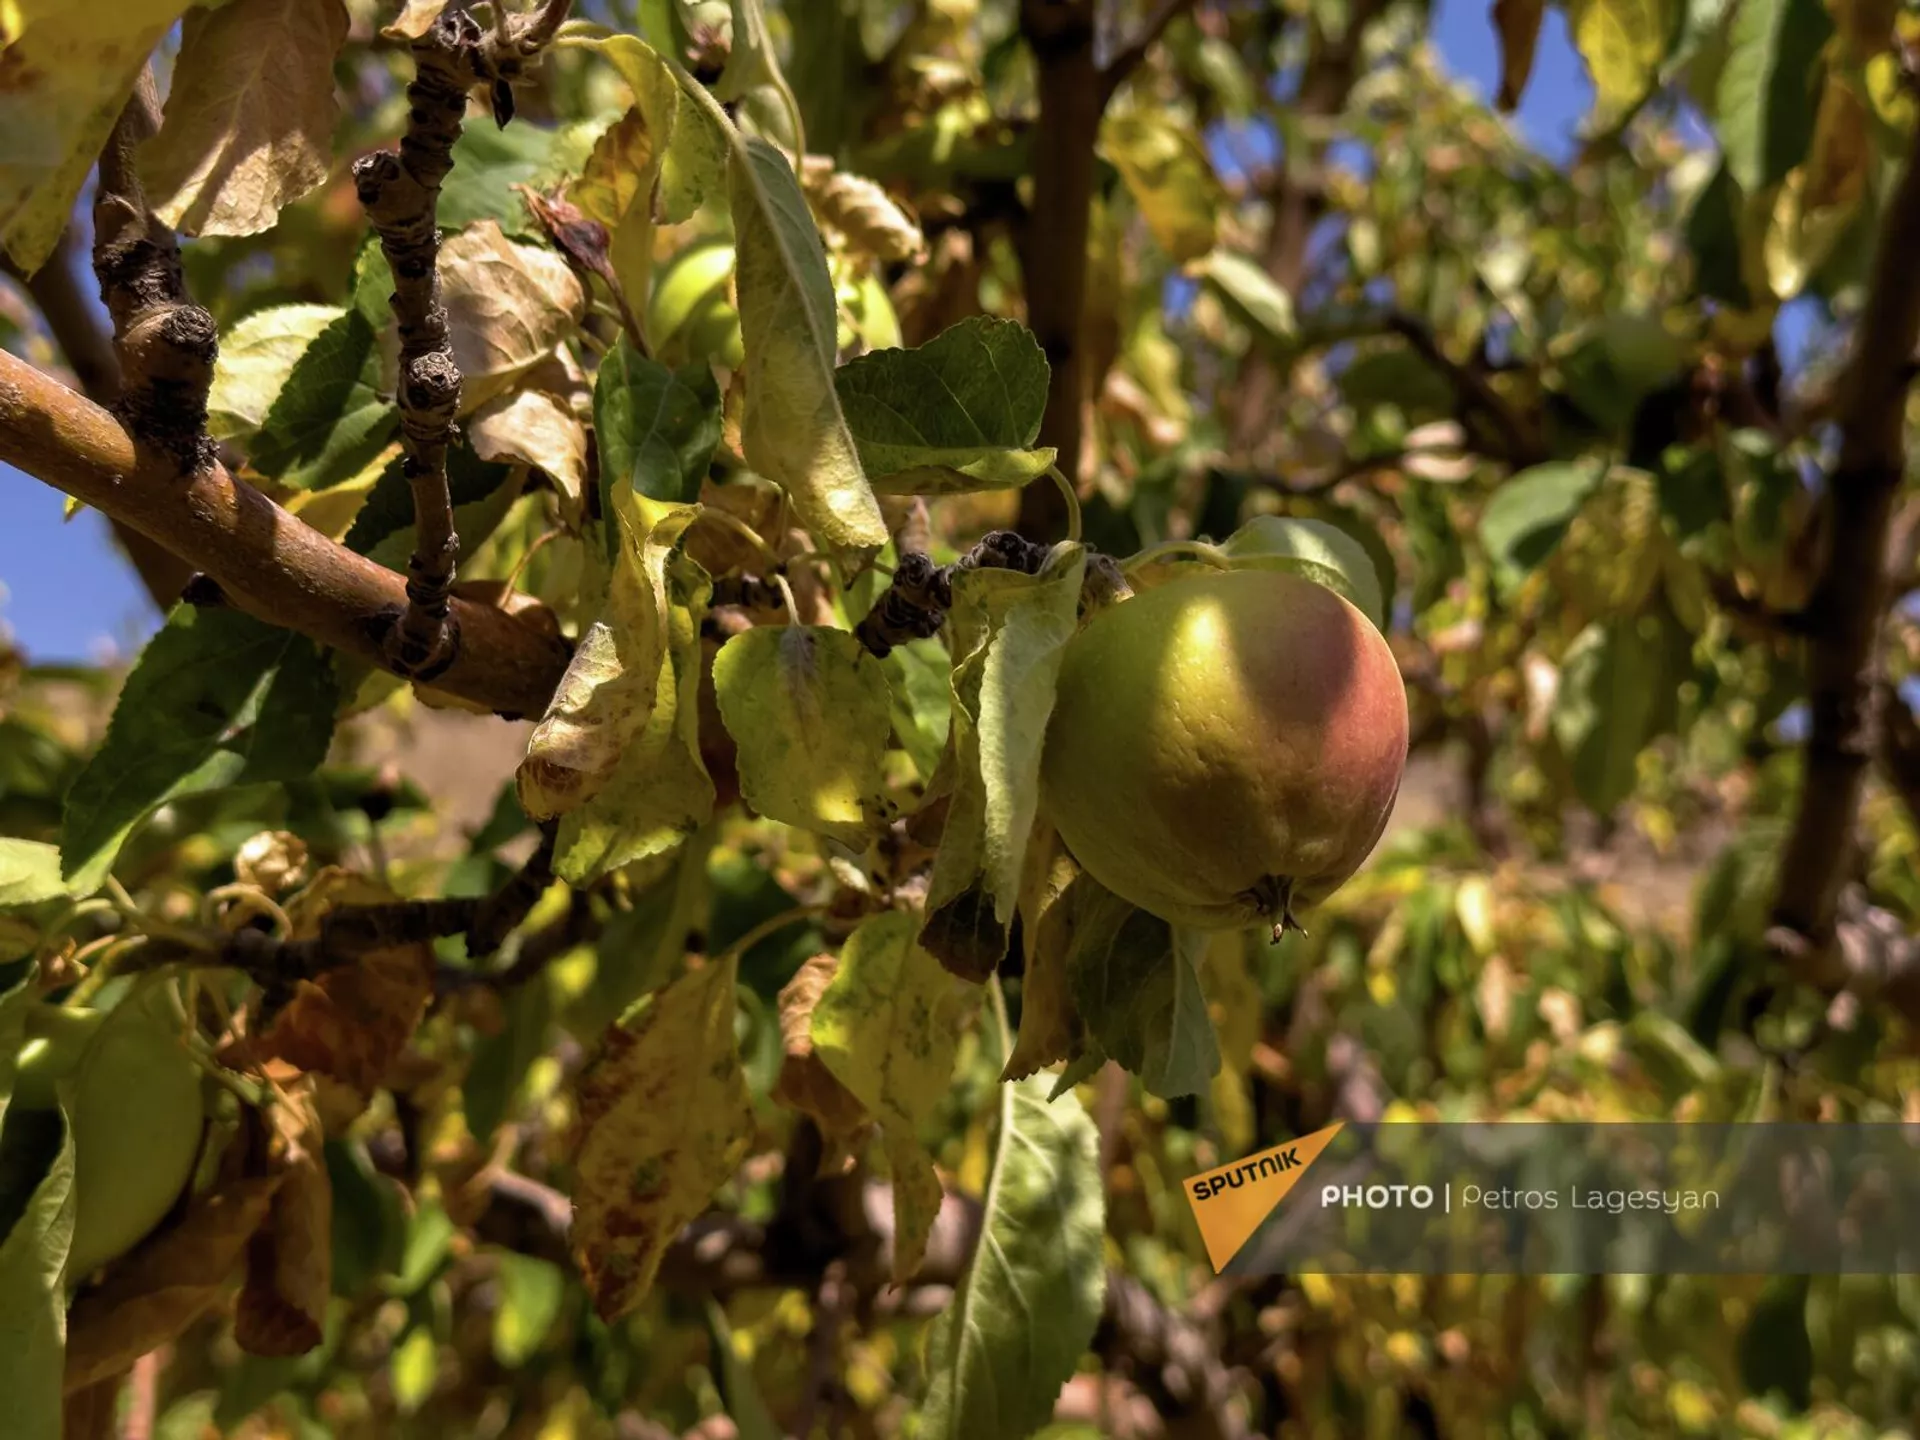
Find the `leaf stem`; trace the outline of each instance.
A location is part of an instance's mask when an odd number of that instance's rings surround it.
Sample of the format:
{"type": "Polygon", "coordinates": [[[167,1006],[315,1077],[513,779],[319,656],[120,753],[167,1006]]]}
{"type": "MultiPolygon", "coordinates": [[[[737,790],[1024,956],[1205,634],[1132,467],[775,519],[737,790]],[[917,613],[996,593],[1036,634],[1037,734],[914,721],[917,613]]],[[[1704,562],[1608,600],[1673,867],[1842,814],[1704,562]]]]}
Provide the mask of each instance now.
{"type": "Polygon", "coordinates": [[[1067,541],[1078,542],[1082,539],[1083,527],[1080,501],[1074,486],[1057,465],[1049,467],[1048,474],[1062,494],[1067,509],[1067,541]]]}
{"type": "Polygon", "coordinates": [[[766,938],[803,920],[826,913],[830,906],[823,903],[813,903],[798,906],[782,911],[752,927],[713,958],[713,963],[724,963],[737,960],[766,938]]]}
{"type": "Polygon", "coordinates": [[[989,975],[987,987],[990,1008],[994,1017],[1000,1043],[1000,1063],[1003,1070],[1012,1053],[1013,1035],[1003,991],[998,974],[989,975]]]}
{"type": "Polygon", "coordinates": [[[695,522],[712,521],[730,529],[755,548],[776,569],[784,568],[788,562],[783,561],[775,549],[751,526],[737,516],[716,506],[702,506],[695,522]]]}
{"type": "Polygon", "coordinates": [[[782,597],[790,627],[802,629],[802,624],[793,592],[785,575],[777,572],[772,577],[782,597]]]}
{"type": "Polygon", "coordinates": [[[1216,546],[1204,541],[1177,540],[1164,542],[1144,550],[1122,562],[1123,573],[1130,575],[1159,560],[1172,556],[1185,555],[1221,569],[1230,568],[1229,563],[1216,546]]]}

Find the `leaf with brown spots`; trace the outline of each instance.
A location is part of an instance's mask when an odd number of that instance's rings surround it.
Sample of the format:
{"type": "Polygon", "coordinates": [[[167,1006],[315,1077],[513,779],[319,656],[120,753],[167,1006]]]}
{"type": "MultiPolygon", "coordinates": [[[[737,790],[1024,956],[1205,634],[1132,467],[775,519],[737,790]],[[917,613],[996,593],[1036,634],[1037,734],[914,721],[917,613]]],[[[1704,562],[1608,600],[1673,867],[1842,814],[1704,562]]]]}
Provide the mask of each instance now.
{"type": "Polygon", "coordinates": [[[680,1229],[705,1209],[715,1191],[733,1175],[751,1144],[754,1115],[734,1036],[736,964],[731,960],[690,971],[608,1030],[599,1053],[582,1072],[576,1087],[577,1120],[573,1137],[575,1215],[572,1234],[575,1253],[600,1317],[610,1321],[632,1309],[650,1289],[662,1255],[680,1229]]]}
{"type": "MultiPolygon", "coordinates": [[[[432,993],[434,961],[431,945],[420,943],[370,951],[323,973],[317,980],[297,982],[292,997],[261,1036],[254,1052],[258,1061],[284,1060],[300,1069],[333,1077],[366,1097],[381,1086],[390,1067],[419,1024],[432,993]]],[[[288,907],[296,939],[316,936],[325,913],[337,905],[393,902],[399,897],[371,880],[340,869],[325,869],[288,907]]]]}
{"type": "Polygon", "coordinates": [[[225,1295],[232,1272],[249,1240],[267,1216],[280,1176],[235,1179],[196,1198],[178,1223],[155,1234],[111,1270],[99,1285],[83,1292],[70,1309],[63,1389],[70,1394],[127,1370],[138,1358],[174,1339],[225,1295]]]}

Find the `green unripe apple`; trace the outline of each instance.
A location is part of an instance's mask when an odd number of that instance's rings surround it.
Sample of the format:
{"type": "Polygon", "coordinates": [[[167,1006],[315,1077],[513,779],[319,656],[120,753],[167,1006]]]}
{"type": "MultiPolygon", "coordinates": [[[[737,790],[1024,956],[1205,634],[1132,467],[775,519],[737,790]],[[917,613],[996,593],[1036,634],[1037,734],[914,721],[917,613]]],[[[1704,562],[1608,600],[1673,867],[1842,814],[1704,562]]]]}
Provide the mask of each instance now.
{"type": "Polygon", "coordinates": [[[165,1217],[191,1178],[205,1117],[201,1072],[174,1027],[137,1003],[106,1012],[40,1006],[27,1019],[28,1040],[21,1050],[11,1105],[27,1111],[52,1110],[64,1091],[75,1144],[76,1217],[66,1273],[73,1282],[130,1249],[165,1217]]]}
{"type": "Polygon", "coordinates": [[[1043,755],[1043,806],[1074,858],[1107,890],[1168,921],[1209,930],[1290,923],[1293,907],[1319,902],[1352,875],[1378,841],[1393,806],[1408,754],[1408,710],[1399,668],[1384,638],[1362,612],[1331,589],[1286,571],[1246,569],[1198,574],[1159,585],[1099,613],[1067,646],[1043,755]]]}

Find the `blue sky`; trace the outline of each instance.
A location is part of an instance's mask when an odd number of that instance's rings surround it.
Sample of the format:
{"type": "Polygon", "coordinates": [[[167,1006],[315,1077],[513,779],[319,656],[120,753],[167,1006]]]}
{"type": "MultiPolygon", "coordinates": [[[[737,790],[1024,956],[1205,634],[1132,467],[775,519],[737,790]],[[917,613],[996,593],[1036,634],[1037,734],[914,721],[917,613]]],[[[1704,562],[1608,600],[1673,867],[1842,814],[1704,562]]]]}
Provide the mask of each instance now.
{"type": "MultiPolygon", "coordinates": [[[[105,521],[90,510],[65,521],[61,494],[9,468],[0,465],[0,616],[33,661],[96,661],[137,649],[160,618],[111,542],[105,521]]],[[[1590,100],[1591,87],[1567,37],[1562,13],[1549,10],[1532,77],[1517,120],[1525,135],[1547,153],[1561,158],[1572,151],[1571,137],[1590,100]]],[[[1498,59],[1486,0],[1435,0],[1435,36],[1450,67],[1490,96],[1497,85],[1498,59]]]]}

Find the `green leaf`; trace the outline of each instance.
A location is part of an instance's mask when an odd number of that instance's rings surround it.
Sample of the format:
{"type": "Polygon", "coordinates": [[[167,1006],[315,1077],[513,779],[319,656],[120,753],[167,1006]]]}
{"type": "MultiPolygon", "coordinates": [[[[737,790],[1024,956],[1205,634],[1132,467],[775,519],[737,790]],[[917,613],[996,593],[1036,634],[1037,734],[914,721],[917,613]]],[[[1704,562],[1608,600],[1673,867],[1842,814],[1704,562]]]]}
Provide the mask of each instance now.
{"type": "MultiPolygon", "coordinates": [[[[406,479],[403,457],[395,456],[382,470],[359,509],[342,543],[395,569],[404,569],[415,543],[415,515],[410,482],[406,479]]],[[[487,517],[486,529],[490,531],[516,490],[507,483],[513,478],[513,466],[482,461],[464,446],[455,446],[446,453],[449,490],[455,508],[456,528],[465,546],[476,546],[484,537],[478,522],[487,517]]]]}
{"type": "Polygon", "coordinates": [[[921,347],[872,351],[837,370],[835,388],[867,474],[882,494],[943,494],[1023,486],[1046,472],[1056,459],[1053,448],[1033,448],[1045,409],[1050,371],[1041,346],[1023,325],[1004,319],[973,317],[954,325],[921,347]]]}
{"type": "Polygon", "coordinates": [[[599,1316],[610,1321],[632,1309],[650,1289],[661,1257],[681,1227],[706,1208],[715,1190],[730,1180],[753,1140],[753,1111],[735,1039],[735,964],[729,960],[690,971],[607,1031],[602,1047],[576,1081],[578,1119],[575,1131],[572,1240],[599,1316]]]}
{"type": "Polygon", "coordinates": [[[1081,1021],[1103,1054],[1139,1076],[1148,1091],[1164,1098],[1203,1093],[1220,1069],[1221,1055],[1196,968],[1196,958],[1204,954],[1205,937],[1172,926],[1113,895],[1083,873],[1063,893],[1072,935],[1067,963],[1074,1004],[1081,1021]]]}
{"type": "Polygon", "coordinates": [[[1728,174],[1750,195],[1779,182],[1806,156],[1814,130],[1823,65],[1821,53],[1834,28],[1822,0],[1740,0],[1732,25],[1730,50],[1715,93],[1714,116],[1728,174]]]}
{"type": "Polygon", "coordinates": [[[885,757],[890,726],[890,695],[884,670],[852,634],[825,626],[757,626],[729,639],[716,656],[713,669],[715,692],[722,719],[736,744],[740,783],[745,800],[763,817],[832,837],[860,850],[886,818],[885,757]]]}
{"type": "MultiPolygon", "coordinates": [[[[358,310],[344,312],[318,332],[294,362],[254,438],[249,454],[257,470],[298,489],[324,489],[359,472],[381,451],[398,428],[398,415],[391,398],[381,396],[377,330],[358,310]]],[[[269,374],[258,383],[272,383],[269,374]]]]}
{"type": "Polygon", "coordinates": [[[181,606],[143,651],[122,692],[104,741],[74,782],[66,801],[60,842],[64,873],[76,892],[90,892],[103,881],[128,834],[143,817],[168,800],[233,786],[303,778],[320,764],[331,740],[339,693],[326,653],[306,638],[230,609],[200,609],[181,606]]]}
{"type": "Polygon", "coordinates": [[[62,878],[59,849],[55,845],[9,837],[0,837],[0,908],[25,906],[68,895],[70,891],[62,878]]]}
{"type": "Polygon", "coordinates": [[[438,1378],[438,1348],[431,1325],[417,1322],[394,1349],[389,1362],[390,1383],[394,1405],[402,1416],[411,1416],[430,1399],[438,1378]]]}
{"type": "Polygon", "coordinates": [[[62,1376],[66,1326],[63,1280],[76,1209],[74,1179],[75,1152],[71,1132],[60,1109],[11,1113],[0,1126],[0,1392],[7,1400],[6,1434],[19,1440],[58,1440],[62,1433],[62,1376]]]}
{"type": "Polygon", "coordinates": [[[922,944],[962,977],[983,981],[1004,955],[1019,890],[1025,849],[1036,813],[1041,755],[1066,644],[1075,634],[1086,553],[1083,546],[1069,541],[1056,547],[1038,576],[998,569],[969,569],[954,579],[950,631],[954,660],[951,675],[954,790],[930,885],[922,944]]]}
{"type": "Polygon", "coordinates": [[[1606,129],[1621,122],[1639,105],[1654,85],[1679,19],[1678,0],[1570,0],[1567,7],[1573,42],[1587,64],[1595,86],[1595,126],[1606,129]]]}
{"type": "Polygon", "coordinates": [[[737,136],[727,167],[737,251],[736,287],[745,352],[742,445],[749,465],[787,490],[801,519],[822,547],[845,551],[874,550],[888,542],[888,532],[845,419],[834,383],[837,313],[825,252],[802,192],[783,154],[762,140],[737,136]]]}
{"type": "Polygon", "coordinates": [[[1609,813],[1632,793],[1637,779],[1637,758],[1646,745],[1674,724],[1677,691],[1685,666],[1687,638],[1658,611],[1589,624],[1575,639],[1563,659],[1554,704],[1549,719],[1552,735],[1569,762],[1576,792],[1582,802],[1599,815],[1609,813]]]}
{"type": "Polygon", "coordinates": [[[1167,110],[1142,108],[1124,114],[1109,113],[1102,123],[1099,142],[1102,153],[1114,164],[1159,247],[1178,265],[1206,256],[1216,243],[1219,215],[1227,206],[1227,197],[1196,134],[1167,110]]]}
{"type": "Polygon", "coordinates": [[[921,1440],[1021,1440],[1045,1423],[1097,1327],[1105,1292],[1104,1205],[1095,1128],[1076,1098],[1069,1094],[1048,1105],[1044,1076],[1002,1085],[992,1169],[983,1201],[980,1241],[950,1303],[935,1322],[928,1341],[929,1391],[920,1415],[921,1440]]]}
{"type": "Polygon", "coordinates": [[[949,657],[937,639],[923,639],[896,646],[881,663],[890,683],[892,731],[924,781],[931,780],[946,744],[950,720],[949,657]]]}
{"type": "MultiPolygon", "coordinates": [[[[639,353],[623,335],[597,370],[593,396],[594,428],[599,455],[603,517],[613,515],[612,487],[623,484],[652,499],[681,505],[697,501],[722,430],[721,399],[710,367],[701,360],[675,371],[639,353]]],[[[610,559],[618,542],[613,524],[605,526],[610,559]]]]}
{"type": "Polygon", "coordinates": [[[1202,259],[1198,271],[1240,322],[1249,326],[1264,349],[1282,354],[1290,349],[1298,333],[1291,297],[1256,262],[1232,252],[1215,250],[1202,259]]]}
{"type": "Polygon", "coordinates": [[[333,305],[293,304],[269,307],[248,315],[222,335],[208,402],[208,434],[219,440],[245,440],[261,429],[279,396],[286,390],[298,360],[326,329],[343,319],[347,311],[333,305]]]}
{"type": "Polygon", "coordinates": [[[784,1432],[772,1418],[757,1384],[751,1364],[738,1352],[724,1311],[716,1300],[709,1298],[706,1305],[707,1324],[716,1362],[717,1385],[727,1418],[731,1420],[737,1440],[779,1440],[784,1432]]]}
{"type": "MultiPolygon", "coordinates": [[[[779,136],[797,155],[806,153],[802,119],[796,102],[779,67],[762,0],[729,0],[731,26],[729,54],[725,66],[712,91],[720,101],[752,103],[767,98],[774,100],[777,113],[790,132],[779,136]]],[[[751,111],[759,122],[766,118],[759,109],[751,111]]]]}
{"type": "Polygon", "coordinates": [[[1513,585],[1548,559],[1578,511],[1602,479],[1604,468],[1591,462],[1547,462],[1511,476],[1494,493],[1482,513],[1479,528],[1480,538],[1502,584],[1513,585]]]}
{"type": "Polygon", "coordinates": [[[1724,160],[1694,200],[1686,218],[1685,239],[1693,255],[1694,284],[1701,296],[1744,308],[1754,303],[1746,281],[1742,254],[1741,221],[1745,201],[1724,160]]]}
{"type": "Polygon", "coordinates": [[[579,173],[595,141],[614,117],[604,116],[551,129],[522,118],[504,129],[490,124],[465,125],[452,151],[453,168],[441,186],[435,217],[444,231],[451,233],[481,221],[494,220],[509,234],[544,240],[544,231],[528,209],[517,187],[524,186],[544,194],[564,179],[579,173]]]}
{"type": "Polygon", "coordinates": [[[498,1307],[494,1312],[491,1341],[494,1358],[507,1369],[517,1369],[538,1351],[558,1318],[565,1295],[566,1276],[559,1266],[539,1258],[502,1250],[497,1254],[499,1294],[498,1307]]]}
{"type": "Polygon", "coordinates": [[[1377,568],[1366,547],[1345,530],[1326,521],[1262,515],[1246,522],[1219,548],[1234,569],[1277,569],[1300,575],[1336,591],[1362,611],[1378,627],[1384,630],[1388,621],[1377,568]]]}
{"type": "Polygon", "coordinates": [[[725,182],[728,148],[725,125],[707,113],[682,85],[669,63],[649,44],[632,36],[616,34],[589,44],[613,64],[632,89],[658,153],[662,155],[659,185],[659,218],[669,225],[688,220],[725,182]]]}

